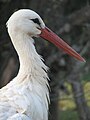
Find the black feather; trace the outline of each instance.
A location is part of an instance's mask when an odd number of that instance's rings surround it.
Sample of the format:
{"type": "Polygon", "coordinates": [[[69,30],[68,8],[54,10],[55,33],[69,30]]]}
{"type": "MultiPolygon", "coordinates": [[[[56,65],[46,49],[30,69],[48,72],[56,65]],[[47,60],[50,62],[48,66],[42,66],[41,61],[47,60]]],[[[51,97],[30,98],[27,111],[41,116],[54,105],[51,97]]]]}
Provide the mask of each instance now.
{"type": "Polygon", "coordinates": [[[40,26],[41,23],[40,22],[38,18],[34,18],[36,19],[30,19],[35,23],[36,23],[40,26]]]}

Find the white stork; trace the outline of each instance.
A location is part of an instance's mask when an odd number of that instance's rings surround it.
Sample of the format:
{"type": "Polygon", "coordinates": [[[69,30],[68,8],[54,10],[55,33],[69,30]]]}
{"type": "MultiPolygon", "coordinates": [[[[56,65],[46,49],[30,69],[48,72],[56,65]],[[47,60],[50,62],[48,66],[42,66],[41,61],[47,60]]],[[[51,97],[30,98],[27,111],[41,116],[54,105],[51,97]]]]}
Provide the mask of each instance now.
{"type": "Polygon", "coordinates": [[[33,37],[39,37],[39,36],[51,42],[72,56],[81,61],[86,61],[66,43],[54,33],[49,29],[46,27],[43,21],[39,15],[35,12],[31,10],[26,9],[22,9],[14,13],[9,19],[7,23],[8,32],[12,42],[16,50],[19,57],[20,63],[20,68],[18,74],[11,82],[1,89],[0,90],[0,120],[48,120],[48,103],[50,102],[49,98],[48,83],[48,76],[46,71],[48,70],[47,66],[43,63],[42,58],[36,51],[34,46],[34,42],[33,37]]]}

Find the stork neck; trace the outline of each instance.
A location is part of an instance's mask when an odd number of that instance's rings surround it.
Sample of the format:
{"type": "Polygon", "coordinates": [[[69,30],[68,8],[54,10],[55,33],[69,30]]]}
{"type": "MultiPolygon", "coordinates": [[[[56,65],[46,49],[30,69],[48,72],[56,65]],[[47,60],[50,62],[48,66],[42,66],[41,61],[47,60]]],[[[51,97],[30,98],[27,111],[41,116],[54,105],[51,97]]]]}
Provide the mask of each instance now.
{"type": "Polygon", "coordinates": [[[25,86],[26,83],[26,87],[27,85],[29,90],[31,91],[29,93],[30,95],[32,90],[34,95],[35,93],[37,100],[38,101],[42,104],[43,107],[44,105],[44,109],[42,109],[42,113],[41,114],[45,115],[45,120],[47,120],[48,116],[48,101],[50,101],[49,98],[49,94],[48,87],[46,86],[50,86],[48,84],[48,77],[46,72],[47,70],[47,66],[43,63],[41,58],[37,53],[34,46],[34,42],[33,39],[25,36],[19,37],[17,38],[19,39],[13,40],[12,41],[17,52],[19,57],[20,63],[20,69],[18,74],[16,78],[11,82],[13,82],[17,85],[21,85],[21,87],[25,86]],[[39,97],[39,101],[38,99],[39,97]]]}
{"type": "MultiPolygon", "coordinates": [[[[16,40],[17,41],[13,40],[12,41],[17,52],[19,57],[20,62],[20,66],[19,73],[23,74],[34,73],[35,75],[35,70],[37,73],[37,71],[42,69],[43,70],[42,68],[47,69],[47,66],[42,62],[41,58],[37,53],[34,46],[34,41],[31,37],[23,35],[18,35],[20,36],[17,36],[16,40]]],[[[38,74],[40,74],[39,72],[38,74]]]]}

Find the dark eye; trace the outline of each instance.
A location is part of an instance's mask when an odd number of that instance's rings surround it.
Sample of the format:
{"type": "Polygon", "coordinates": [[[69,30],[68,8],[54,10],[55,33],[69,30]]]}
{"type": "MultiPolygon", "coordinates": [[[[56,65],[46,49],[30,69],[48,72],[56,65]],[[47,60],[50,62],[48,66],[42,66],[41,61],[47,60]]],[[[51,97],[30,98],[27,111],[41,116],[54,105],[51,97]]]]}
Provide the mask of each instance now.
{"type": "Polygon", "coordinates": [[[38,18],[34,18],[36,19],[30,19],[35,23],[37,23],[40,27],[40,22],[38,18]]]}

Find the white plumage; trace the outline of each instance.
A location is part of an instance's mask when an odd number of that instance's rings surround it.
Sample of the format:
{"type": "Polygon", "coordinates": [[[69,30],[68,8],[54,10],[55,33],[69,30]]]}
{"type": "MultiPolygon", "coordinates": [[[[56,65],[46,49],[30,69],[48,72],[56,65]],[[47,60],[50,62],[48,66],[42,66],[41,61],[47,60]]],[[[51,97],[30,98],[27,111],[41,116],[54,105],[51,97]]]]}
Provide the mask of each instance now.
{"type": "Polygon", "coordinates": [[[1,89],[0,90],[0,120],[48,120],[48,106],[49,94],[47,84],[48,86],[48,77],[46,72],[48,68],[47,67],[42,61],[42,58],[37,53],[34,46],[34,40],[30,37],[33,36],[37,36],[41,31],[35,27],[39,27],[37,23],[36,25],[31,19],[33,19],[38,18],[42,27],[42,28],[46,26],[45,25],[42,20],[39,16],[38,14],[31,10],[20,10],[16,12],[10,17],[10,18],[7,23],[7,28],[13,44],[18,54],[20,62],[20,69],[18,75],[7,85],[1,89]]]}
{"type": "Polygon", "coordinates": [[[39,15],[35,12],[31,10],[25,9],[16,12],[10,17],[7,23],[8,32],[10,36],[12,42],[16,50],[19,57],[20,63],[20,67],[18,75],[7,85],[1,89],[0,90],[0,120],[48,120],[48,103],[50,102],[49,98],[49,94],[48,87],[49,87],[48,82],[49,77],[48,79],[47,73],[48,67],[43,63],[43,59],[37,53],[34,46],[34,41],[32,37],[37,37],[39,36],[50,41],[60,48],[61,48],[69,54],[74,57],[81,61],[85,61],[81,56],[66,43],[54,33],[49,29],[47,28],[42,20],[39,15]]]}

